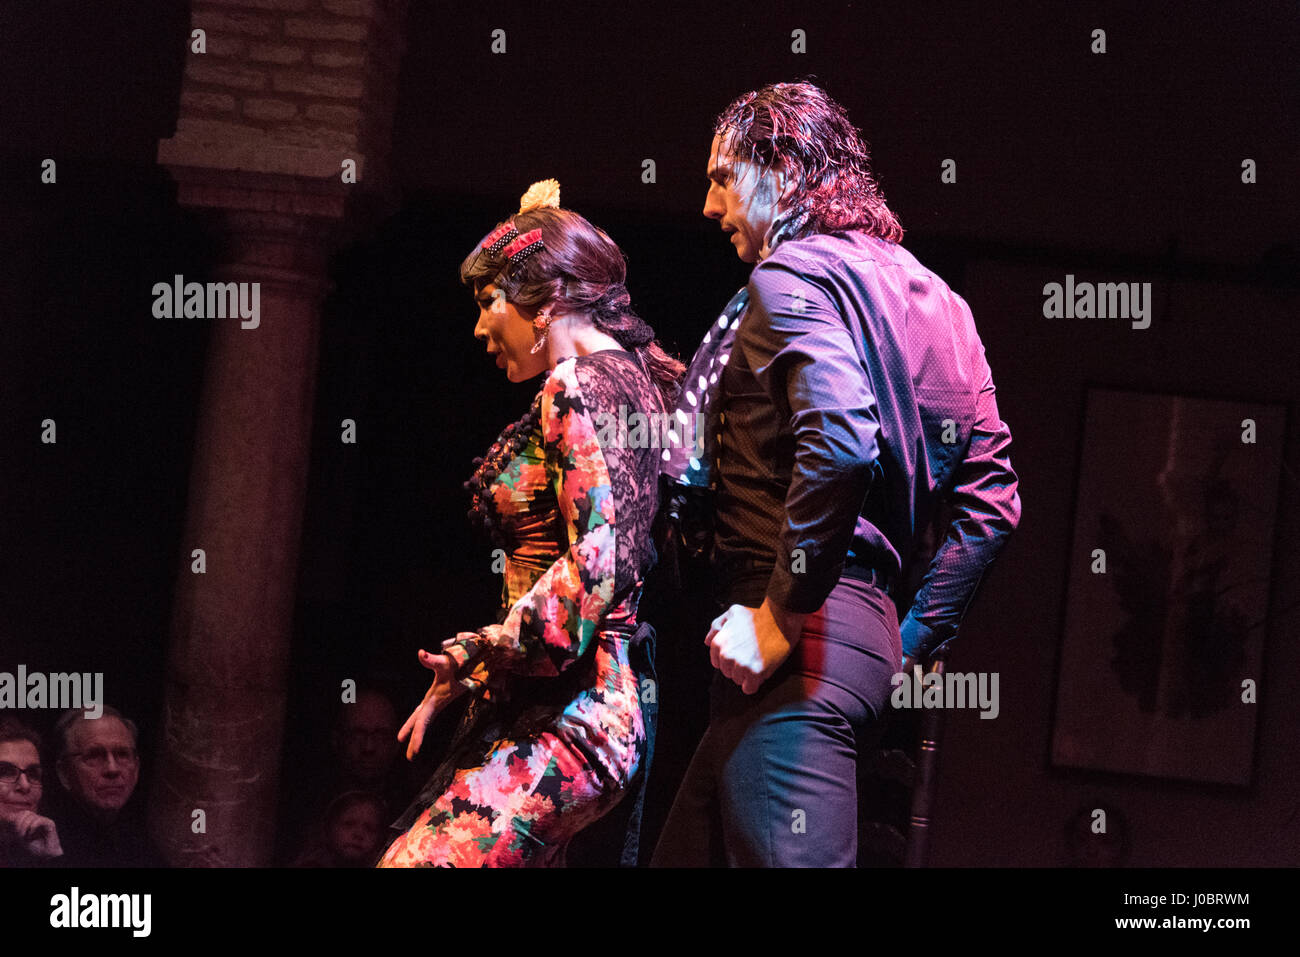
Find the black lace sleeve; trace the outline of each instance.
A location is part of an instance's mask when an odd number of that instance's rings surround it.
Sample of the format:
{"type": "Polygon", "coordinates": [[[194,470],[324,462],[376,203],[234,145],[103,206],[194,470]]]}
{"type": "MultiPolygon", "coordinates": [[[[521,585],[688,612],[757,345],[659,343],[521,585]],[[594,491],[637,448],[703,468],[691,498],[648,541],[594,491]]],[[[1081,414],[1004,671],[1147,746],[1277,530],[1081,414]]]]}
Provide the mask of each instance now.
{"type": "Polygon", "coordinates": [[[617,601],[654,566],[656,558],[651,532],[658,501],[658,466],[671,420],[653,381],[633,354],[619,351],[602,351],[576,359],[576,374],[589,415],[594,424],[610,478],[617,520],[615,593],[617,601]]]}

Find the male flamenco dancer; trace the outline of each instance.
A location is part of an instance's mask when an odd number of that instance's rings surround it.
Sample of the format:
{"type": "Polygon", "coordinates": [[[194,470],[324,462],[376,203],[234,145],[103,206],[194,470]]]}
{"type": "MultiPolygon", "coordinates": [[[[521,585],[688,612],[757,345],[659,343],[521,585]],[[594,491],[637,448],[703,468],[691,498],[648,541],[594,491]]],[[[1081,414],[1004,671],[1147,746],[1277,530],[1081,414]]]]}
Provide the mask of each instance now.
{"type": "Polygon", "coordinates": [[[898,244],[903,231],[871,175],[867,148],[839,105],[812,83],[773,84],[737,98],[717,120],[707,168],[710,184],[703,213],[718,222],[753,273],[707,332],[687,374],[678,411],[706,417],[704,454],[680,448],[663,465],[680,531],[694,545],[703,514],[712,537],[707,549],[720,609],[705,639],[714,668],[709,726],[686,773],[654,854],[654,866],[854,866],[856,859],[856,756],[879,737],[895,673],[925,659],[952,639],[984,573],[1018,523],[1020,506],[1007,426],[1000,420],[985,352],[966,303],[898,244]],[[901,627],[891,591],[916,554],[924,530],[939,519],[941,499],[950,507],[950,519],[901,627]]]}

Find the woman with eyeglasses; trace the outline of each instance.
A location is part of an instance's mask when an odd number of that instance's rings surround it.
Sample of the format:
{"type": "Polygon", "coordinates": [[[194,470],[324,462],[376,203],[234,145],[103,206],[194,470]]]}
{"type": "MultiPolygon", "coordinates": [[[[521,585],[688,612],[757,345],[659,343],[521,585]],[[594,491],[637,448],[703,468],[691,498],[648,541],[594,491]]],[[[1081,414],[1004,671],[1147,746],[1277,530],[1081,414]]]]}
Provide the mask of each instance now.
{"type": "Polygon", "coordinates": [[[0,866],[9,867],[49,866],[60,858],[63,853],[55,823],[37,812],[43,793],[43,775],[40,760],[40,737],[35,731],[10,718],[2,718],[0,722],[0,866]]]}

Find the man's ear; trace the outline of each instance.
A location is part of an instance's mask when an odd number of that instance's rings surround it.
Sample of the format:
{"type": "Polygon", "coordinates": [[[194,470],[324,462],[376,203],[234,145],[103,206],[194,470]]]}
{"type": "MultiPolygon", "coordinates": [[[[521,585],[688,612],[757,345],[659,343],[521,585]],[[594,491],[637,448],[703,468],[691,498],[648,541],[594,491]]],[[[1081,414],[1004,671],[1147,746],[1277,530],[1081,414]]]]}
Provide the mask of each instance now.
{"type": "Polygon", "coordinates": [[[777,208],[783,212],[787,207],[786,202],[790,195],[793,194],[795,185],[794,180],[783,160],[779,161],[771,167],[776,176],[776,184],[778,192],[777,208]]]}
{"type": "Polygon", "coordinates": [[[66,757],[56,762],[56,773],[59,780],[65,791],[72,793],[73,789],[70,782],[71,778],[67,771],[66,766],[68,760],[66,757]]]}

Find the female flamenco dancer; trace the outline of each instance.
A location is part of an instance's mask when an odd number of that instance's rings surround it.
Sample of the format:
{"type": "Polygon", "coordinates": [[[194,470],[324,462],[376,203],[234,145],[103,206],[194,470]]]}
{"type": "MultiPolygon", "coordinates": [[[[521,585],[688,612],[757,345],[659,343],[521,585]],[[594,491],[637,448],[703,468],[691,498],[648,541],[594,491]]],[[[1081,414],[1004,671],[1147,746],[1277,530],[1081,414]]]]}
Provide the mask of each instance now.
{"type": "Polygon", "coordinates": [[[436,656],[420,650],[420,663],[434,672],[434,683],[398,734],[413,757],[433,716],[462,693],[473,696],[447,757],[395,828],[403,831],[382,855],[378,866],[557,866],[571,837],[615,806],[646,759],[647,731],[640,700],[653,630],[636,620],[642,582],[655,557],[650,534],[657,503],[657,466],[662,450],[647,441],[610,440],[609,422],[618,423],[620,411],[663,414],[672,408],[683,366],[658,347],[653,330],[630,309],[623,254],[613,240],[582,217],[559,207],[559,184],[549,179],[529,188],[516,215],[496,227],[462,263],[460,280],[473,289],[480,313],[474,332],[513,382],[548,373],[528,413],[501,434],[466,485],[474,497],[471,513],[506,553],[501,622],[454,636],[436,656]]]}

